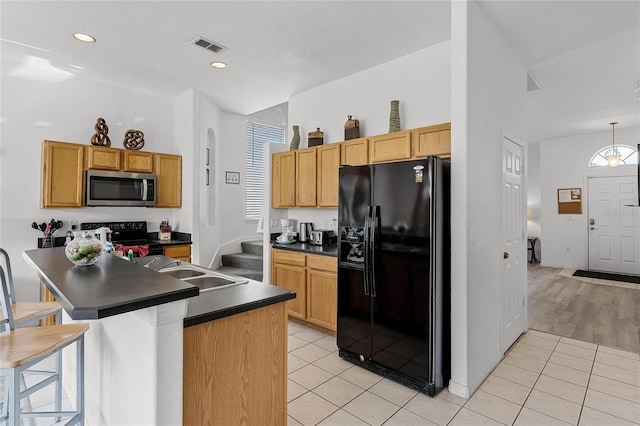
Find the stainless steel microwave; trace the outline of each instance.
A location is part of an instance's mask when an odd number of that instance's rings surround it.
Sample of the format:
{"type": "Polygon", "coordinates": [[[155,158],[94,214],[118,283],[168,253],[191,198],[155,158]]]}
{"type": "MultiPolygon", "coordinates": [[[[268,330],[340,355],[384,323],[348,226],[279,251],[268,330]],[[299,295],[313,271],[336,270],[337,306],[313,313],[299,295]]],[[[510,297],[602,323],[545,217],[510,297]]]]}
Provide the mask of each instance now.
{"type": "Polygon", "coordinates": [[[86,170],[86,199],[85,206],[137,206],[152,207],[156,205],[156,175],[143,173],[119,172],[91,170],[86,170]]]}

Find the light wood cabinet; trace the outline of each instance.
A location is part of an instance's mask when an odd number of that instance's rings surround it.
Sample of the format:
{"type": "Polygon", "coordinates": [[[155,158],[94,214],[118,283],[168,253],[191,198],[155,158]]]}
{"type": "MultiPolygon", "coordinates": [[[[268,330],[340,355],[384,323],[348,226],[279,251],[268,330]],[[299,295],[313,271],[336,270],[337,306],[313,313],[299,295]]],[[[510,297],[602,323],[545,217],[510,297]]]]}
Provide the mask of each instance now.
{"type": "Polygon", "coordinates": [[[411,146],[411,131],[402,131],[370,137],[369,139],[369,163],[374,163],[398,161],[410,159],[412,155],[411,146]]]}
{"type": "Polygon", "coordinates": [[[295,188],[296,158],[294,150],[285,152],[272,154],[272,208],[295,207],[295,188]]]}
{"type": "Polygon", "coordinates": [[[150,152],[143,152],[132,150],[124,150],[124,171],[130,172],[147,173],[153,173],[154,168],[153,165],[154,153],[150,152]]]}
{"type": "Polygon", "coordinates": [[[42,146],[42,162],[41,191],[41,208],[79,208],[84,206],[84,147],[81,145],[45,140],[42,146]]]}
{"type": "Polygon", "coordinates": [[[317,148],[317,207],[338,207],[339,176],[340,156],[340,145],[335,143],[321,146],[317,148]]]}
{"type": "Polygon", "coordinates": [[[337,258],[330,256],[315,255],[277,249],[272,249],[272,284],[295,291],[297,295],[296,299],[288,301],[288,314],[295,317],[334,331],[337,330],[337,258]]]}
{"type": "Polygon", "coordinates": [[[317,202],[316,196],[317,194],[317,150],[314,146],[310,148],[295,150],[296,177],[295,194],[295,205],[299,207],[315,207],[317,202]]]}
{"type": "Polygon", "coordinates": [[[333,257],[316,255],[307,255],[307,321],[331,330],[337,331],[337,258],[333,257]]]}
{"type": "Polygon", "coordinates": [[[164,154],[156,153],[154,158],[155,168],[155,173],[157,177],[156,196],[156,207],[170,207],[177,208],[181,207],[181,197],[182,193],[181,189],[182,175],[182,157],[178,155],[164,154]]]}
{"type": "Polygon", "coordinates": [[[441,125],[429,126],[411,130],[412,154],[412,158],[425,158],[430,155],[439,156],[445,158],[450,158],[451,154],[451,126],[449,122],[441,125]]]}
{"type": "Polygon", "coordinates": [[[183,360],[183,393],[182,412],[184,425],[285,425],[287,421],[287,319],[284,302],[260,308],[185,328],[183,338],[184,355],[183,360]]]}
{"type": "Polygon", "coordinates": [[[368,138],[359,138],[340,143],[341,151],[341,165],[349,165],[356,166],[369,164],[368,157],[369,153],[368,148],[368,138]]]}
{"type": "Polygon", "coordinates": [[[178,245],[163,246],[163,255],[169,257],[179,260],[184,262],[191,263],[191,244],[181,244],[178,245]]]}
{"type": "Polygon", "coordinates": [[[85,147],[86,167],[88,169],[108,170],[115,171],[120,171],[122,166],[121,161],[121,150],[106,147],[94,146],[85,147]]]}

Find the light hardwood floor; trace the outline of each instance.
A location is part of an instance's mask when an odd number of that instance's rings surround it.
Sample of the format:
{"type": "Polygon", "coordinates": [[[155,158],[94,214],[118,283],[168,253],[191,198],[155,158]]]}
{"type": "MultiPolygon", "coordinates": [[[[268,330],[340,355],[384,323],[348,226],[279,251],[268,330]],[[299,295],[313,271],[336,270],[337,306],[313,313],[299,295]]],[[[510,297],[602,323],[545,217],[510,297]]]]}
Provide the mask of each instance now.
{"type": "Polygon", "coordinates": [[[528,267],[528,307],[529,327],[532,329],[606,346],[619,348],[637,353],[640,352],[640,290],[586,283],[574,278],[560,275],[560,269],[543,267],[535,264],[528,267]]]}

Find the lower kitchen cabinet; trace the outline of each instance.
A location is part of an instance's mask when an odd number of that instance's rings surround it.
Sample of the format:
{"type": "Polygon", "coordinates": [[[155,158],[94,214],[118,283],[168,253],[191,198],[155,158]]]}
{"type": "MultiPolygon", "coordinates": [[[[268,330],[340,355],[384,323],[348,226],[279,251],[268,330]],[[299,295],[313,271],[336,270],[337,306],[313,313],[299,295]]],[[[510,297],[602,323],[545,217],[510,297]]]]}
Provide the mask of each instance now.
{"type": "Polygon", "coordinates": [[[337,258],[330,256],[315,255],[277,249],[272,249],[272,283],[277,286],[289,289],[296,292],[297,298],[286,302],[289,315],[336,332],[337,326],[337,258]]]}
{"type": "Polygon", "coordinates": [[[183,425],[285,425],[287,420],[287,319],[284,303],[279,303],[185,328],[183,338],[183,425]]]}
{"type": "Polygon", "coordinates": [[[182,244],[178,245],[172,245],[163,247],[163,255],[169,257],[182,261],[189,263],[191,263],[191,245],[187,244],[182,244]]]}

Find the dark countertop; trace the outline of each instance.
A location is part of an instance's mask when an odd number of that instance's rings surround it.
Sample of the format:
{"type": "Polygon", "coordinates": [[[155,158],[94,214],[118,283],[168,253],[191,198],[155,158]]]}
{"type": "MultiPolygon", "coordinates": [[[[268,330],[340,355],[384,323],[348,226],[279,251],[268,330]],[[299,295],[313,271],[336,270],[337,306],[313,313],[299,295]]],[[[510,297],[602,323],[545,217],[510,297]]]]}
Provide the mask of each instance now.
{"type": "MultiPolygon", "coordinates": [[[[112,255],[103,254],[95,265],[77,267],[66,258],[63,247],[47,249],[36,249],[24,251],[23,256],[29,265],[35,269],[38,276],[43,283],[54,295],[65,311],[75,320],[98,319],[196,296],[200,293],[197,287],[169,276],[158,273],[150,268],[144,268],[142,261],[147,258],[136,258],[136,264],[112,255]]],[[[159,263],[159,267],[165,263],[159,263]]]]}
{"type": "Polygon", "coordinates": [[[283,288],[250,280],[248,284],[241,284],[230,287],[201,293],[198,297],[190,299],[187,314],[184,320],[185,328],[217,319],[296,298],[296,293],[283,288]]]}
{"type": "Polygon", "coordinates": [[[179,245],[191,245],[193,241],[187,241],[181,240],[172,239],[168,240],[149,240],[149,242],[156,243],[164,246],[179,245]]]}
{"type": "Polygon", "coordinates": [[[296,293],[286,289],[249,280],[249,283],[200,293],[198,287],[156,271],[152,268],[160,268],[175,259],[160,255],[138,258],[132,263],[112,255],[103,254],[94,266],[76,267],[66,258],[63,247],[48,249],[37,249],[25,251],[23,255],[28,264],[35,269],[39,278],[53,294],[68,314],[75,320],[98,319],[174,301],[189,298],[187,315],[184,320],[184,327],[191,326],[292,299],[296,297],[296,293]],[[158,258],[150,268],[144,268],[145,264],[151,262],[154,258],[158,258]]]}
{"type": "Polygon", "coordinates": [[[272,247],[278,249],[302,252],[313,254],[330,256],[337,257],[338,247],[337,245],[320,246],[307,243],[295,242],[297,243],[287,244],[272,243],[272,247]]]}

